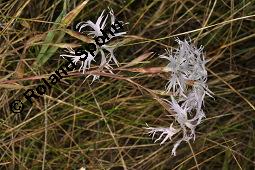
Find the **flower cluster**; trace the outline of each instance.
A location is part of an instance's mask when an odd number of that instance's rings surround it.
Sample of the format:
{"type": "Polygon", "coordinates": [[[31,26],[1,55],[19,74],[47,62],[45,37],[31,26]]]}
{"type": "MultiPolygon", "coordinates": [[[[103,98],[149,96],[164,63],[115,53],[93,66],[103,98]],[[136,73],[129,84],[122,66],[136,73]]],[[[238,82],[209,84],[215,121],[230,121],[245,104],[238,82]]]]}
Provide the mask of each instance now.
{"type": "MultiPolygon", "coordinates": [[[[176,150],[182,141],[188,142],[192,137],[195,141],[195,127],[200,124],[205,115],[202,107],[204,103],[205,94],[211,97],[212,92],[208,88],[206,83],[207,81],[207,73],[205,65],[209,60],[205,60],[203,52],[203,47],[198,48],[189,41],[185,40],[183,41],[176,39],[179,45],[177,49],[173,51],[166,50],[166,55],[160,55],[160,58],[166,59],[169,62],[163,71],[169,72],[170,76],[165,88],[167,93],[171,92],[171,100],[165,100],[174,113],[173,115],[175,122],[171,123],[170,127],[165,128],[163,127],[156,128],[147,126],[148,132],[154,139],[155,133],[160,133],[160,136],[154,142],[158,141],[162,139],[161,144],[165,143],[169,138],[171,141],[173,136],[181,132],[183,137],[176,141],[172,150],[172,155],[176,155],[176,150]]],[[[101,56],[101,61],[98,69],[104,68],[111,73],[112,66],[110,64],[112,61],[115,65],[119,66],[118,62],[114,54],[114,50],[118,45],[111,46],[106,44],[113,38],[127,34],[123,30],[123,25],[126,24],[121,21],[117,21],[112,10],[109,10],[109,14],[105,15],[103,11],[95,23],[91,21],[81,22],[75,26],[80,33],[86,33],[94,39],[96,43],[88,43],[89,48],[68,49],[69,54],[63,54],[62,57],[70,57],[76,66],[78,62],[82,62],[79,70],[83,69],[83,73],[91,67],[91,62],[95,62],[97,55],[101,56]],[[105,29],[107,22],[109,15],[110,19],[111,29],[105,29]],[[87,27],[91,29],[87,31],[82,31],[87,27]]],[[[93,75],[93,81],[99,78],[99,76],[93,75]]]]}
{"type": "MultiPolygon", "coordinates": [[[[92,31],[87,31],[89,36],[91,36],[96,42],[97,43],[93,43],[87,44],[91,46],[87,49],[82,47],[80,48],[75,50],[71,48],[67,49],[69,54],[63,54],[59,56],[66,57],[71,57],[74,63],[76,64],[81,61],[81,67],[80,65],[79,72],[82,68],[84,74],[91,66],[91,62],[94,61],[95,63],[95,57],[99,55],[101,55],[100,69],[105,68],[111,73],[113,73],[109,70],[112,69],[110,62],[114,62],[117,66],[119,66],[118,62],[114,54],[114,51],[118,44],[116,44],[112,46],[105,44],[109,42],[112,38],[121,36],[127,33],[121,30],[123,30],[123,26],[121,25],[125,24],[121,21],[117,21],[112,10],[110,8],[109,10],[109,14],[105,15],[105,11],[103,11],[95,23],[91,21],[81,22],[76,25],[76,29],[81,33],[86,33],[86,32],[82,30],[87,27],[91,27],[92,31]],[[110,15],[110,20],[111,28],[106,30],[105,29],[109,15],[110,15]]],[[[93,75],[94,76],[93,81],[99,78],[99,76],[93,75]]]]}
{"type": "Polygon", "coordinates": [[[182,41],[178,39],[176,39],[180,47],[173,52],[166,49],[166,55],[161,55],[160,58],[168,59],[169,63],[164,69],[170,72],[170,77],[166,87],[167,92],[172,92],[171,101],[166,100],[169,104],[171,108],[174,112],[173,116],[180,128],[177,129],[173,127],[173,122],[169,128],[153,128],[148,126],[149,134],[153,134],[153,138],[156,132],[162,133],[159,137],[155,142],[161,139],[165,134],[165,136],[161,143],[162,145],[167,139],[171,139],[171,137],[181,131],[182,131],[183,137],[176,142],[172,150],[172,154],[176,156],[176,150],[182,141],[188,141],[193,138],[195,141],[195,129],[197,125],[201,123],[201,119],[205,117],[202,107],[205,95],[209,95],[211,97],[212,92],[208,88],[206,83],[207,79],[207,73],[205,65],[208,61],[205,60],[202,50],[203,50],[203,47],[198,48],[191,43],[186,40],[182,41]]]}

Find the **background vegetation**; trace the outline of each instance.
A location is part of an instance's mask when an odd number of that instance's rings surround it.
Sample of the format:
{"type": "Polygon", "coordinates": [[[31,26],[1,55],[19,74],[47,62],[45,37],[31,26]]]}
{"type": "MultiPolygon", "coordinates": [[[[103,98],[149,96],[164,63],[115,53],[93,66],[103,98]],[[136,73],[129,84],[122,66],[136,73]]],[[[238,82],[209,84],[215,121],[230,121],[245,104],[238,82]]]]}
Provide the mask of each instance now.
{"type": "MultiPolygon", "coordinates": [[[[0,105],[1,109],[0,120],[0,169],[79,169],[83,167],[87,169],[235,169],[253,169],[255,162],[255,118],[254,114],[255,92],[255,55],[255,0],[141,0],[90,0],[86,1],[76,0],[0,0],[0,105]],[[209,75],[208,80],[209,88],[215,93],[214,99],[206,97],[204,108],[207,116],[197,130],[196,141],[189,143],[182,143],[178,149],[176,157],[170,156],[173,143],[169,141],[162,145],[153,142],[144,129],[146,123],[153,127],[160,126],[169,126],[173,120],[159,98],[168,98],[169,94],[163,94],[167,74],[149,72],[151,67],[167,65],[165,60],[160,60],[158,54],[164,53],[164,48],[174,48],[177,44],[174,40],[178,37],[182,39],[190,37],[198,46],[205,45],[206,59],[211,59],[207,66],[209,75]],[[129,34],[123,38],[117,39],[111,43],[123,43],[115,52],[118,60],[124,66],[122,70],[114,70],[115,76],[94,71],[101,76],[100,81],[95,81],[92,85],[90,78],[85,80],[86,76],[78,71],[71,72],[43,97],[31,106],[26,102],[23,112],[19,114],[11,113],[9,106],[10,102],[21,97],[26,89],[33,88],[42,83],[40,78],[47,77],[55,71],[64,61],[59,55],[64,53],[64,47],[81,45],[89,41],[87,36],[77,36],[73,30],[76,22],[90,20],[95,21],[106,7],[112,7],[118,19],[130,23],[125,27],[129,34]]],[[[174,136],[174,140],[182,136],[174,136]]],[[[96,64],[92,69],[97,70],[96,64]]]]}

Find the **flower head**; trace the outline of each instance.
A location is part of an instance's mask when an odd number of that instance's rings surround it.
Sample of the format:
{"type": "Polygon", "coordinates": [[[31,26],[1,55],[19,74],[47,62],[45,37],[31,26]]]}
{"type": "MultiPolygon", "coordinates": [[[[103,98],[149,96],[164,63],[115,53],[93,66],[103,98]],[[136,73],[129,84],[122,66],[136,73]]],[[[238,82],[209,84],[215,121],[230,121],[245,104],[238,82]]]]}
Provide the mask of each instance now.
{"type": "MultiPolygon", "coordinates": [[[[76,28],[79,32],[84,33],[88,32],[88,35],[95,39],[100,36],[104,36],[105,42],[104,44],[100,45],[96,43],[94,43],[95,47],[94,55],[93,55],[87,50],[82,48],[76,49],[75,50],[71,48],[67,50],[69,54],[63,54],[60,56],[65,57],[71,57],[75,64],[80,63],[81,63],[80,69],[78,70],[83,70],[83,74],[84,73],[91,67],[91,62],[101,58],[99,69],[103,69],[104,68],[110,72],[111,74],[112,72],[111,70],[112,68],[110,64],[113,61],[115,65],[119,66],[119,64],[114,54],[114,50],[118,47],[118,44],[113,44],[109,45],[107,44],[112,38],[121,36],[127,33],[120,30],[123,28],[122,24],[125,24],[121,21],[117,21],[115,17],[112,9],[109,9],[109,14],[105,15],[105,10],[104,10],[94,24],[91,20],[89,20],[85,22],[81,22],[76,25],[76,28]],[[107,29],[107,33],[105,30],[109,16],[110,16],[110,20],[111,28],[107,29]],[[89,28],[93,29],[88,31],[84,31],[84,29],[89,28]]],[[[100,76],[93,75],[93,80],[100,78],[98,77],[100,76]]],[[[90,74],[88,77],[91,76],[90,74]]]]}
{"type": "MultiPolygon", "coordinates": [[[[99,36],[104,36],[102,30],[104,30],[107,24],[107,21],[110,14],[110,22],[111,26],[117,27],[115,26],[122,26],[119,24],[123,23],[122,21],[117,21],[116,18],[114,15],[114,14],[113,10],[109,8],[109,14],[105,15],[105,10],[103,10],[101,14],[95,23],[94,23],[90,20],[89,20],[85,22],[81,22],[76,25],[76,30],[77,28],[79,32],[83,32],[82,30],[87,27],[89,27],[93,30],[91,31],[87,31],[88,33],[88,35],[93,36],[91,37],[95,38],[99,36]],[[117,22],[117,24],[116,25],[116,20],[117,22]]],[[[108,42],[111,38],[119,36],[126,34],[126,32],[116,32],[116,33],[108,35],[108,42]]],[[[116,31],[118,29],[111,28],[110,30],[112,31],[116,31]]]]}
{"type": "Polygon", "coordinates": [[[160,55],[160,58],[167,59],[169,63],[166,66],[164,70],[168,71],[171,74],[166,85],[166,92],[172,91],[173,95],[177,97],[177,101],[172,95],[171,97],[171,101],[166,100],[173,111],[174,112],[173,116],[180,127],[178,130],[172,128],[173,122],[169,128],[147,128],[153,135],[157,132],[162,132],[162,134],[156,141],[161,139],[163,134],[168,134],[161,143],[162,144],[169,138],[180,131],[183,133],[183,137],[176,142],[172,150],[172,154],[176,156],[176,150],[182,141],[188,141],[193,138],[195,141],[195,130],[196,126],[200,124],[205,115],[202,109],[203,104],[205,95],[212,97],[211,94],[213,94],[208,88],[206,83],[207,79],[207,73],[205,65],[209,60],[206,60],[202,51],[203,47],[198,48],[194,45],[186,40],[182,41],[180,39],[176,39],[179,45],[179,46],[174,52],[167,50],[165,55],[160,55]]]}

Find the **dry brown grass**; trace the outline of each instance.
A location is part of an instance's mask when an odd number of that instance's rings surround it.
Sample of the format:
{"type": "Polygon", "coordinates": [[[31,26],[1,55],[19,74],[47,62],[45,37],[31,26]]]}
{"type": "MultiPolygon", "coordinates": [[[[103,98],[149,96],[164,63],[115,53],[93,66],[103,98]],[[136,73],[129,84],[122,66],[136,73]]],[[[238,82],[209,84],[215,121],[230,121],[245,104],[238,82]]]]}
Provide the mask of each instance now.
{"type": "Polygon", "coordinates": [[[255,135],[254,131],[255,123],[254,108],[255,100],[255,42],[255,1],[213,0],[200,1],[190,0],[106,0],[102,1],[58,0],[0,0],[0,85],[1,89],[0,98],[1,113],[0,118],[0,169],[78,169],[82,167],[89,169],[237,169],[253,169],[255,165],[255,135]],[[171,157],[171,150],[173,143],[168,142],[161,146],[153,142],[144,129],[145,122],[153,126],[169,126],[172,119],[168,115],[170,111],[161,98],[167,96],[163,93],[166,75],[159,70],[165,64],[157,55],[164,52],[164,48],[170,48],[175,45],[174,40],[175,36],[181,39],[189,37],[198,44],[205,46],[206,58],[211,59],[208,65],[209,79],[208,83],[209,87],[215,94],[215,99],[206,98],[205,105],[206,118],[197,130],[197,134],[195,142],[181,144],[177,151],[177,156],[171,157]],[[21,97],[26,89],[32,88],[41,83],[40,79],[53,73],[65,61],[58,55],[63,53],[63,47],[79,45],[90,41],[87,37],[77,36],[72,30],[74,23],[87,19],[95,20],[106,6],[112,7],[119,19],[130,23],[127,27],[128,35],[116,41],[120,41],[124,44],[116,50],[116,55],[123,68],[114,70],[115,75],[98,72],[96,66],[93,67],[95,74],[101,75],[101,79],[91,85],[89,80],[84,81],[86,76],[79,72],[71,72],[47,94],[31,106],[26,103],[24,111],[20,114],[11,113],[9,106],[10,102],[21,97]],[[53,33],[52,37],[46,37],[49,32],[53,33]],[[157,53],[152,56],[151,52],[157,53]]]}

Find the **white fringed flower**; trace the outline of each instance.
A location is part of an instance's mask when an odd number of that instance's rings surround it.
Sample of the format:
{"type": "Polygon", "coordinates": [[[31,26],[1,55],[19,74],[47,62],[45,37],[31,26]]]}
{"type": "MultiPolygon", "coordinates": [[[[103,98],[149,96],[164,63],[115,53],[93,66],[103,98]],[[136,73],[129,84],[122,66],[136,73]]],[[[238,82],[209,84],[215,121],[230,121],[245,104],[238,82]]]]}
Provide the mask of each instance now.
{"type": "Polygon", "coordinates": [[[87,56],[86,54],[82,54],[78,55],[77,54],[72,48],[69,48],[67,52],[71,54],[63,54],[59,56],[64,57],[70,57],[74,64],[77,64],[77,62],[81,61],[81,65],[79,69],[79,72],[82,68],[83,71],[83,75],[85,72],[85,70],[90,68],[91,64],[92,61],[96,61],[94,60],[94,56],[93,56],[88,52],[89,51],[83,50],[87,52],[87,56]]]}
{"type": "MultiPolygon", "coordinates": [[[[76,30],[77,28],[79,32],[83,32],[82,29],[86,28],[84,27],[89,27],[93,29],[92,31],[86,31],[89,33],[87,34],[93,37],[91,38],[95,38],[99,36],[103,36],[103,34],[100,30],[100,29],[104,30],[107,23],[107,20],[109,15],[107,14],[106,16],[104,15],[105,11],[104,9],[103,11],[97,20],[96,23],[94,23],[90,20],[89,20],[85,22],[81,22],[76,25],[76,30]]],[[[110,20],[111,20],[110,24],[113,25],[115,24],[116,18],[114,15],[114,14],[113,10],[109,8],[110,20]]],[[[108,35],[110,39],[114,37],[117,37],[126,34],[126,32],[118,32],[120,33],[115,33],[114,36],[110,35],[108,35]]],[[[123,23],[122,21],[118,21],[118,22],[123,23]]]]}
{"type": "MultiPolygon", "coordinates": [[[[73,62],[76,64],[80,63],[81,65],[79,71],[83,69],[83,73],[90,69],[91,65],[91,62],[100,59],[100,62],[99,69],[103,69],[104,68],[113,74],[112,70],[111,72],[112,67],[109,63],[113,61],[115,65],[119,66],[119,64],[114,54],[114,50],[118,47],[118,44],[111,45],[111,46],[106,44],[112,39],[112,38],[121,36],[127,33],[119,31],[120,27],[119,25],[114,22],[116,22],[116,18],[115,17],[112,9],[109,9],[109,14],[105,15],[105,10],[103,11],[95,23],[89,20],[85,22],[81,22],[76,25],[76,28],[79,32],[84,33],[88,33],[88,35],[95,39],[96,37],[100,36],[104,36],[103,32],[107,25],[107,22],[110,14],[110,19],[109,23],[111,24],[111,28],[107,29],[112,31],[114,34],[113,36],[111,33],[107,33],[108,38],[106,39],[105,37],[105,43],[107,43],[100,46],[95,43],[94,42],[96,50],[94,51],[94,55],[93,55],[88,51],[80,48],[80,52],[71,48],[67,49],[69,54],[63,54],[59,56],[66,57],[71,57],[73,62]],[[93,30],[83,31],[85,29],[89,27],[93,30]],[[114,30],[113,31],[112,24],[114,28],[114,30]],[[86,53],[87,55],[83,54],[86,53]],[[118,30],[117,32],[115,31],[118,30]]],[[[93,81],[99,78],[99,76],[93,75],[88,75],[87,78],[91,76],[93,76],[93,81]]],[[[117,21],[117,23],[123,23],[120,25],[124,25],[125,24],[121,21],[117,21]]]]}
{"type": "Polygon", "coordinates": [[[145,128],[151,131],[147,132],[151,135],[152,133],[152,140],[154,137],[154,135],[158,132],[162,134],[154,141],[156,142],[160,140],[161,140],[161,138],[165,135],[164,139],[161,141],[160,145],[164,143],[168,139],[173,140],[170,138],[181,130],[179,129],[177,129],[173,128],[173,124],[171,124],[169,128],[162,128],[164,127],[157,128],[149,127],[147,123],[146,126],[147,124],[147,128],[145,128]]]}
{"type": "Polygon", "coordinates": [[[168,50],[166,50],[167,56],[163,55],[160,55],[160,58],[168,59],[169,63],[166,67],[166,71],[167,70],[171,72],[171,76],[166,86],[166,91],[169,93],[172,89],[173,93],[184,95],[183,91],[184,92],[186,88],[186,82],[185,84],[186,78],[186,77],[185,73],[187,72],[185,58],[178,57],[177,55],[172,55],[170,51],[168,50]]]}
{"type": "MultiPolygon", "coordinates": [[[[93,30],[91,31],[86,31],[89,33],[87,34],[93,37],[94,39],[99,36],[104,36],[102,31],[100,30],[104,30],[106,26],[109,15],[110,13],[110,24],[116,26],[115,21],[116,23],[116,19],[115,17],[112,9],[109,9],[109,14],[105,15],[107,16],[104,15],[105,11],[104,9],[103,11],[97,20],[95,24],[91,21],[81,22],[76,25],[76,30],[77,28],[79,32],[83,32],[82,30],[87,27],[89,27],[93,30]]],[[[101,65],[106,65],[107,67],[105,68],[109,67],[109,63],[113,60],[114,63],[118,66],[119,66],[118,62],[113,53],[114,49],[119,46],[117,45],[112,45],[110,46],[106,44],[105,44],[101,46],[96,45],[99,52],[100,52],[102,60],[100,61],[104,61],[103,63],[101,62],[101,65]],[[108,55],[105,54],[105,51],[108,52],[108,55]]],[[[115,30],[111,28],[108,29],[115,33],[113,34],[115,35],[108,34],[108,37],[106,43],[110,41],[112,38],[121,36],[127,33],[125,32],[114,32],[115,30]]],[[[117,22],[122,23],[122,25],[127,24],[120,21],[117,22]]],[[[116,28],[119,29],[119,28],[120,27],[116,28]]]]}
{"type": "Polygon", "coordinates": [[[203,104],[205,95],[212,97],[211,94],[213,94],[208,88],[206,83],[207,79],[207,73],[205,65],[208,61],[206,61],[202,52],[203,47],[198,48],[186,40],[182,41],[178,39],[175,40],[179,43],[179,47],[173,52],[166,49],[166,55],[160,55],[160,57],[168,60],[169,62],[164,70],[169,71],[170,75],[168,83],[166,85],[166,92],[171,92],[178,98],[176,99],[171,95],[171,101],[166,100],[171,108],[174,112],[173,116],[180,127],[180,129],[171,129],[173,122],[169,128],[148,128],[150,134],[153,133],[153,137],[156,132],[162,132],[162,134],[156,141],[161,139],[163,134],[168,134],[161,143],[161,144],[165,142],[168,137],[171,141],[171,136],[181,131],[183,135],[183,137],[177,141],[176,141],[172,150],[172,155],[176,155],[176,150],[182,141],[188,142],[192,137],[195,141],[195,130],[196,126],[200,124],[205,115],[202,109],[203,104]]]}
{"type": "MultiPolygon", "coordinates": [[[[91,62],[93,61],[95,62],[94,56],[89,53],[89,52],[85,50],[88,53],[84,54],[77,54],[77,50],[75,53],[75,50],[71,48],[70,49],[69,47],[67,52],[70,54],[61,54],[60,56],[64,58],[67,57],[71,58],[71,59],[75,65],[79,62],[81,62],[81,67],[80,65],[79,71],[83,70],[83,75],[85,72],[85,71],[91,67],[91,62]]],[[[91,76],[93,76],[92,83],[96,80],[100,78],[99,77],[98,75],[93,75],[89,74],[86,78],[86,79],[90,77],[91,76]]]]}

